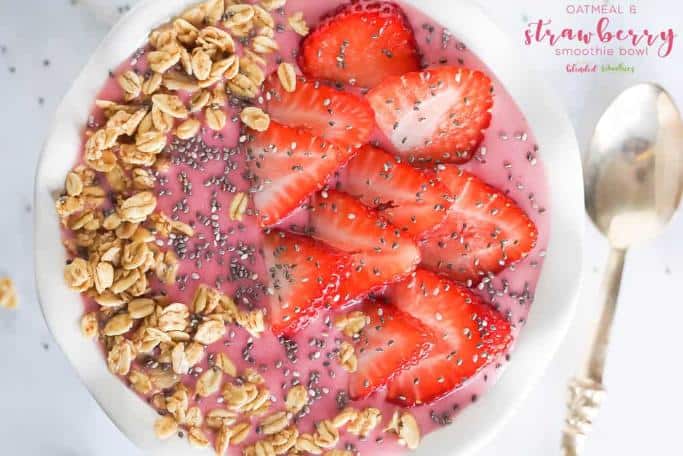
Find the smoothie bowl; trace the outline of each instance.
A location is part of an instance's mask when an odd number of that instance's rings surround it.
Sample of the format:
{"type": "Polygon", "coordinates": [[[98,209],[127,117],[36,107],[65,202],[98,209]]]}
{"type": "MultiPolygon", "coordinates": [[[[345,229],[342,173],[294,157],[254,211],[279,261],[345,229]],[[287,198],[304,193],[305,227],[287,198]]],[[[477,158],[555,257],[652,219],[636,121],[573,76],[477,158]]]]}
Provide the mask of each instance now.
{"type": "Polygon", "coordinates": [[[192,451],[252,455],[309,454],[462,454],[482,444],[513,410],[547,365],[571,318],[581,264],[582,198],[579,158],[571,127],[556,103],[480,11],[467,2],[409,1],[286,0],[232,1],[145,0],[114,28],[64,100],[39,165],[36,190],[36,252],[38,287],[47,324],[94,396],[111,418],[141,449],[154,454],[186,454],[192,451]]]}

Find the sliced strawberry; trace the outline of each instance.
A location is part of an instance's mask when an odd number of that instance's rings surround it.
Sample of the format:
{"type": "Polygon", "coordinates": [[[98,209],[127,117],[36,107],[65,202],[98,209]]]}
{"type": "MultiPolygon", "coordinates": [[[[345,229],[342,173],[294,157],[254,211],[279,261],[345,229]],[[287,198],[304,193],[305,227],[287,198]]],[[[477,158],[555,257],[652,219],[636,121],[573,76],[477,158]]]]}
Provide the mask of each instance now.
{"type": "Polygon", "coordinates": [[[305,74],[314,78],[330,80],[368,88],[373,87],[389,76],[396,76],[420,69],[420,59],[413,30],[401,8],[394,3],[379,1],[356,1],[342,7],[323,21],[303,41],[299,57],[299,65],[305,74]]]}
{"type": "Polygon", "coordinates": [[[312,134],[343,145],[358,147],[367,142],[375,126],[374,113],[365,99],[353,94],[341,91],[317,81],[308,81],[302,77],[298,79],[295,91],[290,93],[283,89],[276,75],[272,75],[266,82],[267,106],[268,112],[272,119],[280,123],[294,127],[303,127],[309,129],[312,134]]]}
{"type": "Polygon", "coordinates": [[[418,236],[442,223],[446,216],[447,210],[450,205],[447,188],[425,173],[395,158],[386,152],[372,146],[364,146],[341,173],[340,189],[358,198],[365,204],[375,209],[397,227],[411,235],[418,236]]]}
{"type": "Polygon", "coordinates": [[[491,80],[482,72],[456,67],[440,67],[387,79],[368,94],[368,99],[376,114],[376,122],[386,137],[401,155],[413,161],[426,161],[464,163],[470,160],[484,137],[484,132],[490,125],[493,100],[492,94],[493,88],[491,80]]]}
{"type": "Polygon", "coordinates": [[[356,400],[365,398],[378,389],[384,386],[397,375],[414,365],[429,354],[435,342],[434,335],[417,320],[409,315],[402,312],[390,305],[372,301],[367,301],[362,310],[370,319],[370,323],[365,328],[356,344],[356,354],[358,361],[358,370],[349,377],[349,392],[352,399],[356,400]]]}
{"type": "Polygon", "coordinates": [[[469,286],[480,282],[484,276],[496,274],[524,257],[535,247],[538,233],[534,223],[514,201],[503,193],[474,176],[451,165],[443,168],[438,175],[440,179],[451,191],[454,201],[445,223],[425,236],[420,245],[425,267],[440,273],[469,286]]]}
{"type": "Polygon", "coordinates": [[[254,140],[247,145],[247,157],[254,196],[254,202],[261,226],[272,226],[298,207],[310,195],[321,188],[334,171],[346,162],[353,152],[347,148],[340,148],[301,129],[286,127],[272,121],[269,129],[264,133],[253,132],[254,140]]]}
{"type": "Polygon", "coordinates": [[[351,300],[356,300],[385,285],[399,281],[415,269],[420,261],[419,249],[413,240],[406,235],[402,236],[399,230],[356,199],[344,193],[336,191],[324,191],[313,198],[310,211],[310,219],[311,235],[337,249],[350,254],[350,266],[342,280],[338,292],[341,299],[332,305],[336,307],[343,306],[351,300]]]}
{"type": "Polygon", "coordinates": [[[485,304],[472,292],[431,272],[418,269],[410,278],[403,282],[389,287],[387,296],[397,308],[419,320],[433,331],[439,342],[428,357],[392,380],[388,386],[388,400],[404,406],[413,406],[428,403],[440,398],[456,389],[507,350],[512,340],[510,324],[493,308],[485,304]]]}
{"type": "Polygon", "coordinates": [[[347,261],[344,255],[331,249],[323,244],[309,238],[275,230],[264,235],[264,256],[269,282],[270,302],[270,321],[273,332],[278,335],[292,335],[307,325],[326,300],[334,298],[347,261]]]}

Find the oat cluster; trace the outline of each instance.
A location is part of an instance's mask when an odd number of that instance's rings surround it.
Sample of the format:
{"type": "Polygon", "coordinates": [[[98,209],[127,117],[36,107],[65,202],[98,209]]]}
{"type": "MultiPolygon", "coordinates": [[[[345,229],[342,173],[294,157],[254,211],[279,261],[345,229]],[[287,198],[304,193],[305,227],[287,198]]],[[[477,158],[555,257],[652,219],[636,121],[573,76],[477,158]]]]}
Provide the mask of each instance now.
{"type": "Polygon", "coordinates": [[[18,298],[16,290],[14,284],[11,279],[7,277],[2,277],[4,278],[0,278],[0,308],[11,309],[15,309],[18,305],[18,298]]]}

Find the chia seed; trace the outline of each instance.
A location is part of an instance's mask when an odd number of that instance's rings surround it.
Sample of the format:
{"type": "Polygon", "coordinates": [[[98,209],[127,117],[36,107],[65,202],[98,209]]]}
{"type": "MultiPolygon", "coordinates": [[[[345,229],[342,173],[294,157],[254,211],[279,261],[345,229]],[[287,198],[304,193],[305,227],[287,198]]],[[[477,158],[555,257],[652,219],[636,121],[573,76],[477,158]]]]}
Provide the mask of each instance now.
{"type": "Polygon", "coordinates": [[[343,410],[347,406],[349,401],[349,397],[347,391],[343,390],[339,390],[341,391],[338,391],[335,397],[336,405],[338,410],[343,410]]]}

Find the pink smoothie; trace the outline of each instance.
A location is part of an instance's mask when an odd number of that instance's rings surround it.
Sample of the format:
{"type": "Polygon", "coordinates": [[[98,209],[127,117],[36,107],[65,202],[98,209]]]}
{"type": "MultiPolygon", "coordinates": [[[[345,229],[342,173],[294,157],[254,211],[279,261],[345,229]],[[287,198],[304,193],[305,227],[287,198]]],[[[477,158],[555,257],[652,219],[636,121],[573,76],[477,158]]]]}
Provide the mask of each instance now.
{"type": "MultiPolygon", "coordinates": [[[[167,244],[182,260],[177,285],[172,287],[154,286],[168,294],[173,302],[190,303],[197,286],[202,283],[219,288],[245,308],[266,306],[263,292],[266,275],[261,251],[261,234],[254,217],[247,216],[242,223],[231,222],[226,214],[234,194],[250,187],[244,179],[245,159],[240,144],[240,126],[233,110],[224,131],[217,133],[205,128],[201,136],[189,141],[172,138],[166,152],[173,164],[170,171],[162,177],[157,189],[159,210],[194,227],[194,238],[173,237],[167,244]]],[[[492,124],[476,157],[464,167],[493,185],[508,192],[532,218],[539,230],[538,245],[525,260],[478,287],[477,292],[510,319],[516,337],[524,326],[532,302],[549,234],[548,190],[543,168],[542,155],[523,115],[504,88],[467,46],[433,20],[411,7],[403,6],[415,30],[425,65],[462,65],[484,71],[493,79],[495,92],[492,124]]],[[[299,430],[312,432],[314,422],[333,416],[345,403],[348,374],[336,365],[334,350],[342,339],[331,323],[335,315],[321,314],[318,320],[288,343],[288,351],[268,330],[261,338],[251,340],[242,329],[234,328],[225,339],[209,347],[206,353],[227,352],[240,371],[248,367],[256,368],[263,374],[275,398],[271,410],[282,409],[285,392],[294,384],[305,384],[314,398],[309,413],[300,417],[299,430]]],[[[509,354],[482,371],[462,388],[438,402],[412,409],[424,435],[448,424],[458,426],[458,413],[474,402],[495,382],[510,359],[509,354]]],[[[343,432],[340,447],[354,448],[367,455],[399,454],[405,451],[391,434],[382,434],[380,427],[365,441],[343,432]]],[[[344,2],[340,0],[289,0],[284,15],[275,12],[276,23],[286,25],[287,15],[301,10],[313,28],[322,15],[344,2]]],[[[293,62],[293,54],[298,48],[300,37],[285,27],[285,31],[276,33],[282,59],[293,62]]],[[[385,424],[397,407],[384,401],[385,391],[379,391],[369,399],[352,405],[357,408],[376,407],[382,411],[385,424]]],[[[121,101],[123,97],[114,77],[110,77],[100,95],[100,99],[121,101]]],[[[147,68],[143,49],[112,74],[134,68],[144,74],[147,68]]],[[[206,360],[182,380],[189,387],[207,366],[206,360]]],[[[208,411],[218,404],[217,396],[201,401],[202,410],[208,411]]],[[[94,108],[91,125],[102,123],[103,113],[94,108]]],[[[305,223],[305,214],[301,213],[283,224],[305,223]]],[[[240,448],[231,448],[228,454],[241,454],[240,448]]],[[[91,311],[96,304],[87,301],[85,306],[91,311]]],[[[253,433],[247,444],[261,437],[253,433]]],[[[270,69],[275,69],[275,58],[271,58],[270,69]]]]}

